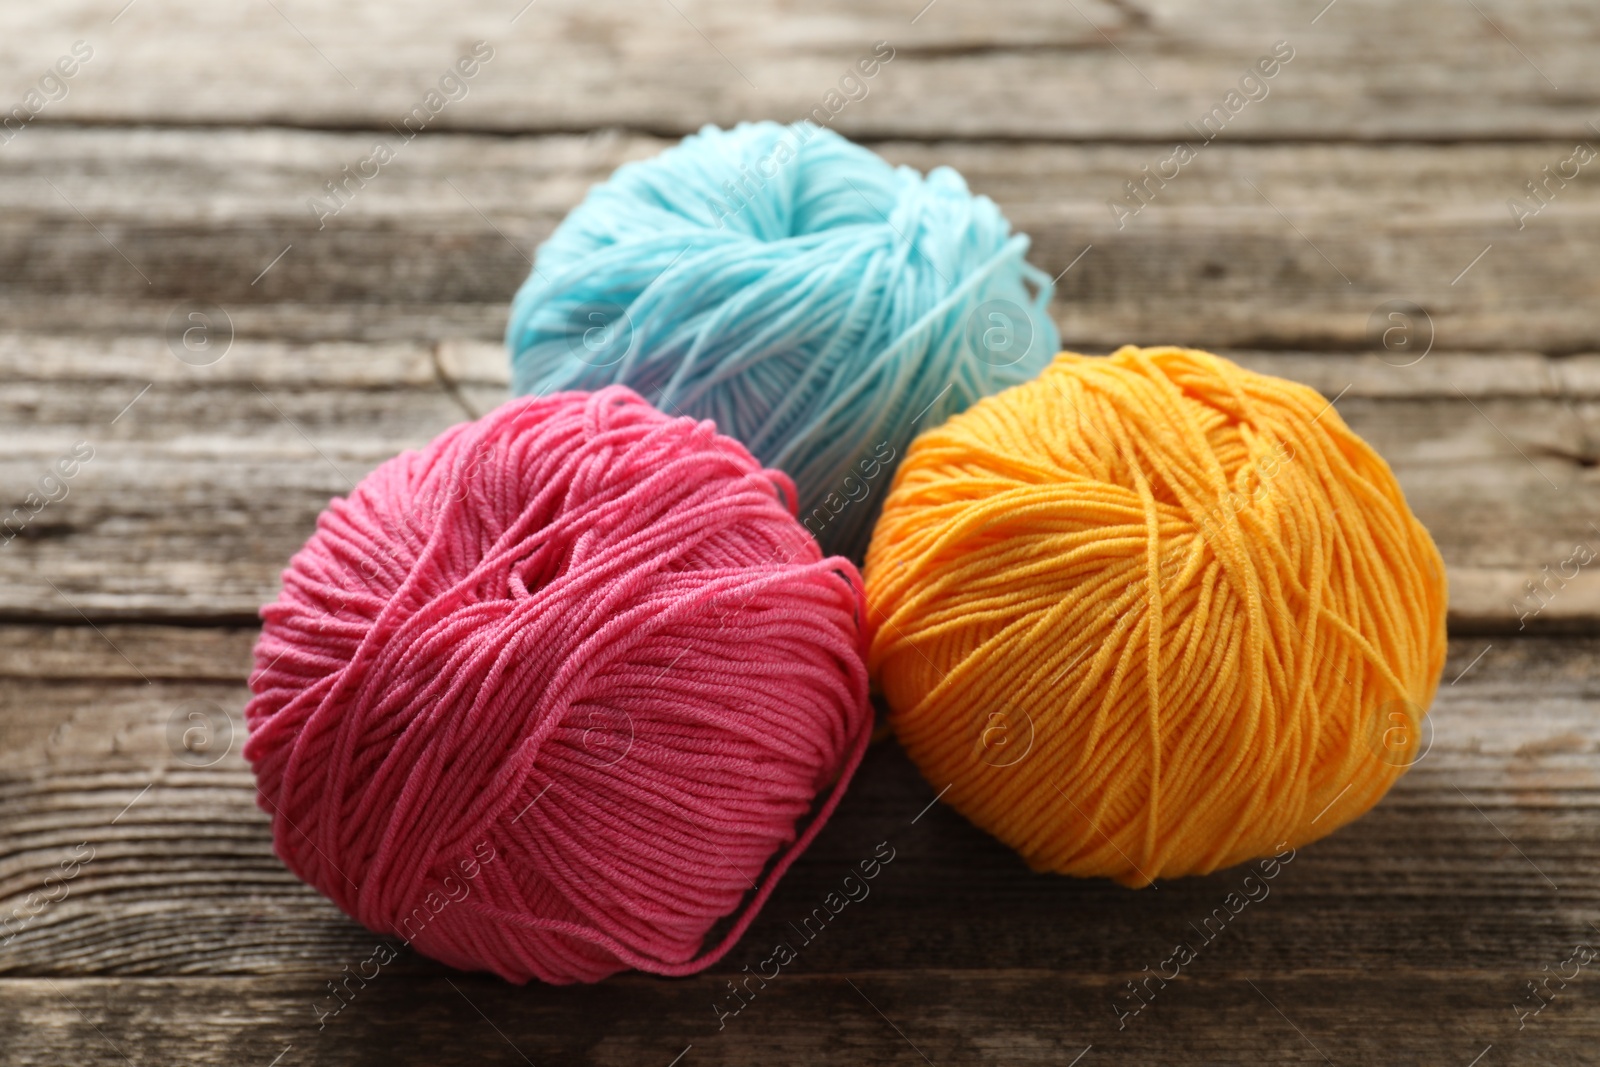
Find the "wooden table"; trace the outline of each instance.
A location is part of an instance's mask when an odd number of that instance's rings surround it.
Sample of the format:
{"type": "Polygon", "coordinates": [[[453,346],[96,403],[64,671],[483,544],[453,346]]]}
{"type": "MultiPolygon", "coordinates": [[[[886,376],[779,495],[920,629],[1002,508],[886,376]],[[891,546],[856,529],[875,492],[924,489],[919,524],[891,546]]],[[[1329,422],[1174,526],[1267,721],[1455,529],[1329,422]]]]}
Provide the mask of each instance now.
{"type": "Polygon", "coordinates": [[[0,1007],[0,1064],[880,1064],[1600,1064],[1600,974],[1571,961],[1575,944],[1600,945],[1600,732],[1592,667],[1600,641],[1600,563],[1531,599],[1525,585],[1600,542],[1600,185],[1576,146],[1600,142],[1600,10],[1576,0],[1211,0],[811,0],[534,0],[317,6],[306,1],[64,0],[0,9],[5,101],[38,112],[0,135],[0,480],[11,508],[77,448],[65,496],[42,507],[0,551],[0,1007]],[[805,115],[881,40],[894,56],[830,124],[901,163],[956,166],[1034,239],[1033,260],[1060,280],[1054,312],[1070,347],[1099,353],[1125,342],[1202,345],[1315,386],[1388,458],[1452,570],[1451,645],[1428,753],[1369,816],[1302,852],[1188,968],[1120,1026],[1114,1005],[1238,884],[1240,869],[1140,891],[1037,874],[942,805],[891,742],[874,748],[839,813],[726,961],[693,979],[620,976],[589,988],[514,987],[403,953],[336,1016],[317,1020],[330,985],[371,955],[376,941],[277,862],[239,748],[255,613],[325,502],[382,460],[505,396],[504,309],[538,243],[592,183],[705,123],[805,115]],[[878,842],[896,854],[871,890],[720,1031],[712,1003],[878,842]],[[494,53],[413,140],[396,130],[478,40],[494,53]],[[381,140],[397,151],[334,215],[307,206],[381,140]],[[1289,58],[1234,109],[1227,94],[1275,46],[1289,58]],[[1205,143],[1186,124],[1221,114],[1227,128],[1205,143]],[[1180,138],[1199,145],[1184,166],[1165,165],[1180,138]],[[1171,176],[1125,198],[1146,169],[1171,176]],[[182,735],[211,730],[204,753],[182,735]]]}

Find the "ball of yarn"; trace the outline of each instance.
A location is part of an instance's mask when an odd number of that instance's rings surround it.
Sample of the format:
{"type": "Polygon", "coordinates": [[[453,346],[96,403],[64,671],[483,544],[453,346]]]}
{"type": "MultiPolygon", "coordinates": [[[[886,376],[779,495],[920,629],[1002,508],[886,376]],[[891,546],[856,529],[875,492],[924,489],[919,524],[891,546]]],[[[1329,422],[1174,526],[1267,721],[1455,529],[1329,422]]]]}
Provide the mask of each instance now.
{"type": "Polygon", "coordinates": [[[847,560],[825,559],[792,514],[793,486],[707,422],[664,416],[627,388],[517,400],[380,465],[345,498],[333,500],[284,574],[281,597],[263,609],[247,747],[280,857],[300,876],[369,928],[459,968],[490,970],[512,981],[589,982],[628,967],[677,976],[709,965],[731,945],[829,814],[860,758],[870,732],[860,580],[847,560]],[[723,939],[702,951],[708,931],[745,901],[723,939]],[[803,833],[797,827],[827,791],[803,833]]]}
{"type": "Polygon", "coordinates": [[[1310,842],[1366,812],[1422,750],[1423,727],[1445,657],[1446,581],[1440,556],[1384,462],[1316,391],[1192,349],[1126,347],[1106,359],[1062,353],[1039,379],[986,400],[918,438],[901,465],[868,554],[866,583],[876,629],[868,661],[892,708],[892,724],[912,758],[958,810],[1020,852],[1032,867],[1141,885],[1158,878],[1201,873],[1310,842]]]}
{"type": "Polygon", "coordinates": [[[982,396],[1034,377],[1056,352],[1058,336],[1047,311],[1052,279],[1023,260],[1028,244],[987,197],[972,195],[960,175],[943,166],[921,176],[815,125],[762,122],[723,130],[709,126],[653,159],[623,165],[572,211],[539,250],[535,268],[515,298],[506,331],[516,393],[627,384],[668,412],[712,419],[763,462],[793,475],[800,493],[800,517],[826,548],[860,559],[893,465],[912,436],[982,396]]]}

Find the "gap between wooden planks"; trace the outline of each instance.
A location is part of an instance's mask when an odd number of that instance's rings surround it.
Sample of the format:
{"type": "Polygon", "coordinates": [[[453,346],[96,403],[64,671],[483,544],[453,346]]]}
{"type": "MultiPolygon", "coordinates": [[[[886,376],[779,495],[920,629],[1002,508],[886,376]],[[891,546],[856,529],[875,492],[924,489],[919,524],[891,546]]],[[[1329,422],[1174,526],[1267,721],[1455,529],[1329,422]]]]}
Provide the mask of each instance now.
{"type": "Polygon", "coordinates": [[[620,126],[672,135],[747,118],[795,119],[821,105],[836,113],[831,122],[850,136],[927,139],[1137,139],[1165,142],[1188,134],[1280,40],[1291,59],[1228,120],[1227,136],[1261,139],[1446,140],[1587,137],[1600,84],[1591,58],[1600,42],[1593,14],[1580,4],[1533,0],[1518,5],[1370,0],[1075,0],[996,0],[986,3],[825,0],[798,8],[780,1],[643,5],[624,0],[461,0],[444,13],[425,0],[399,0],[382,6],[218,5],[198,0],[141,0],[137,7],[94,2],[12,7],[0,14],[0,61],[22,78],[45,69],[76,39],[91,44],[95,54],[72,79],[70,94],[44,109],[38,123],[281,125],[385,130],[399,125],[479,39],[495,52],[464,85],[436,95],[428,128],[552,133],[620,126]],[[890,55],[871,78],[854,77],[864,57],[890,55]]]}
{"type": "MultiPolygon", "coordinates": [[[[301,345],[241,340],[213,366],[191,367],[175,359],[162,339],[0,335],[0,414],[30,424],[29,435],[0,441],[0,479],[26,485],[81,440],[95,453],[70,482],[68,497],[43,509],[0,554],[0,617],[74,621],[82,617],[236,622],[247,620],[276,593],[280,569],[313,528],[317,512],[379,462],[504,398],[506,369],[499,347],[477,342],[301,345]]],[[[1588,503],[1600,458],[1600,357],[1434,353],[1412,367],[1376,355],[1243,352],[1232,354],[1253,368],[1308,382],[1337,404],[1337,412],[1390,461],[1412,505],[1440,545],[1451,574],[1451,624],[1457,633],[1573,631],[1600,621],[1600,569],[1590,566],[1561,577],[1578,544],[1600,553],[1600,531],[1588,503]]]]}
{"type": "Polygon", "coordinates": [[[214,767],[194,768],[176,760],[169,733],[173,713],[189,701],[210,701],[237,719],[253,631],[108,624],[102,637],[85,627],[0,626],[0,810],[0,911],[10,911],[84,841],[96,849],[64,900],[41,913],[0,954],[0,1047],[80,1063],[265,1063],[292,1046],[298,1062],[359,1062],[355,1049],[386,1049],[406,1062],[473,1063],[518,1052],[540,1062],[663,1062],[693,1043],[698,1063],[746,1063],[759,1054],[792,1063],[903,1063],[906,1050],[878,1010],[937,1062],[1063,1063],[1091,1043],[1118,1060],[1169,1057],[1175,1045],[1216,1060],[1286,1062],[1304,1051],[1296,1027],[1336,1062],[1418,1063],[1488,1045],[1579,1058],[1600,1032],[1581,988],[1562,998],[1525,1034],[1514,1027],[1520,982],[1564,955],[1600,912],[1593,824],[1600,795],[1600,747],[1593,731],[1595,638],[1453,641],[1428,753],[1369,816],[1299,853],[1261,900],[1124,1031],[1116,1030],[1111,999],[1237,886],[1239,868],[1140,892],[1028,872],[1013,854],[941,806],[912,822],[934,793],[892,744],[876,746],[835,820],[784,882],[742,944],[711,973],[678,981],[626,975],[595,987],[520,987],[452,972],[405,951],[323,1028],[328,985],[370,956],[377,940],[287,873],[271,854],[268,828],[235,745],[214,767]],[[898,855],[868,896],[804,951],[801,964],[720,1031],[710,1005],[831,888],[876,841],[892,841],[898,855]]]}

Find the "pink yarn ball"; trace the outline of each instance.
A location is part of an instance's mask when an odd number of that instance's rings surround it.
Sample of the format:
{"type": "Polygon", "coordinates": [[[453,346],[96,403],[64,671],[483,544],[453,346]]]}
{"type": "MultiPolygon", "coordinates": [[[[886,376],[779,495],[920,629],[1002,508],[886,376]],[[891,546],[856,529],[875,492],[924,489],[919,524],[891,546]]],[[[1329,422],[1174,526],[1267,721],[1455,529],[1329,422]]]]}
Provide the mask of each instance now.
{"type": "Polygon", "coordinates": [[[750,923],[784,871],[827,820],[862,756],[870,731],[860,577],[844,558],[825,558],[793,514],[794,486],[708,422],[665,416],[625,387],[516,400],[379,466],[346,498],[334,499],[284,574],[282,595],[263,609],[246,748],[283,862],[364,925],[458,968],[490,970],[511,981],[591,982],[628,967],[669,975],[689,974],[719,959],[750,923]],[[715,947],[701,948],[713,925],[741,912],[715,947]],[[828,790],[803,833],[797,827],[828,790]]]}

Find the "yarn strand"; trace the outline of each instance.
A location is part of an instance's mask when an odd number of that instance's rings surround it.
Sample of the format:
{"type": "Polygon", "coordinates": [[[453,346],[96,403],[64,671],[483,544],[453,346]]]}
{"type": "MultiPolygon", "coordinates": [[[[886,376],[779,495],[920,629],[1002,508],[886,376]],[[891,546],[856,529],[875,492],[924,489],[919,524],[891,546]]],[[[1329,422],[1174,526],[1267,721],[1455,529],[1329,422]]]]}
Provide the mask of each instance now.
{"type": "Polygon", "coordinates": [[[333,501],[286,572],[281,598],[264,608],[245,753],[256,771],[262,808],[273,814],[274,848],[291,868],[363,924],[457,967],[491,970],[512,981],[589,982],[629,967],[670,975],[696,972],[725,954],[835,809],[870,739],[862,582],[848,560],[825,557],[794,516],[794,484],[706,422],[665,416],[625,387],[513,401],[377,468],[348,497],[333,501]],[[731,916],[727,932],[707,946],[712,929],[731,916]]]}
{"type": "Polygon", "coordinates": [[[916,439],[898,471],[867,557],[866,582],[875,632],[868,662],[891,707],[891,723],[915,762],[958,809],[1014,847],[1035,867],[1143,885],[1158,878],[1205,872],[1317,839],[1370,809],[1419,752],[1421,719],[1436,690],[1445,655],[1446,576],[1436,548],[1408,508],[1389,468],[1316,392],[1192,349],[1127,347],[1104,359],[1063,353],[1039,379],[988,398],[916,439]],[[1028,739],[1022,756],[997,758],[995,721],[1028,739]]]}

